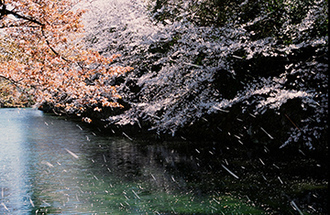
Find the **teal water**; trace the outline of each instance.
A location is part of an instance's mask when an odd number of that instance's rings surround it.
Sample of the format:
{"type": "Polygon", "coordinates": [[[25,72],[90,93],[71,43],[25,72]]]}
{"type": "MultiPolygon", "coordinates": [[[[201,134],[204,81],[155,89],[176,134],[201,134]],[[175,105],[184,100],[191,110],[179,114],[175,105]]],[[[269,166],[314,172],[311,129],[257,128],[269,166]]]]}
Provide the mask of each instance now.
{"type": "MultiPolygon", "coordinates": [[[[208,178],[206,170],[200,171],[200,165],[197,157],[182,154],[159,143],[147,143],[136,142],[124,137],[113,137],[99,134],[81,126],[75,122],[47,114],[34,109],[0,109],[0,214],[155,214],[263,214],[263,211],[251,205],[248,198],[237,199],[228,194],[216,191],[212,192],[203,182],[194,183],[194,177],[200,174],[209,181],[215,180],[211,174],[208,178]]],[[[238,179],[228,172],[221,171],[234,181],[238,179]]],[[[196,153],[201,153],[196,149],[190,149],[196,153]]]]}

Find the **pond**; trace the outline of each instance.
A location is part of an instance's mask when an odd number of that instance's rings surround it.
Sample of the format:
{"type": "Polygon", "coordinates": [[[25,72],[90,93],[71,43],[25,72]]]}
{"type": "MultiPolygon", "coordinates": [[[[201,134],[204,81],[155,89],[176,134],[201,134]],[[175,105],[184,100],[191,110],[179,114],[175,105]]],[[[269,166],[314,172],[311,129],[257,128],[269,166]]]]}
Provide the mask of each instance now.
{"type": "MultiPolygon", "coordinates": [[[[294,192],[303,193],[308,189],[326,191],[328,182],[323,180],[312,183],[296,177],[291,178],[292,182],[288,183],[288,177],[279,171],[286,165],[262,159],[245,161],[228,155],[224,149],[219,149],[215,143],[203,144],[188,144],[184,142],[153,142],[149,140],[134,140],[127,135],[121,137],[102,134],[96,130],[89,129],[81,124],[61,117],[46,114],[34,109],[0,109],[0,214],[168,214],[301,214],[305,211],[320,212],[318,207],[322,202],[320,192],[311,194],[310,198],[320,200],[318,204],[311,203],[306,208],[299,204],[299,199],[290,197],[294,192]],[[267,166],[268,172],[261,170],[267,166]],[[268,197],[258,202],[262,196],[268,197]],[[275,193],[284,193],[279,197],[275,193]]],[[[311,162],[309,166],[317,168],[319,164],[311,162]]]]}

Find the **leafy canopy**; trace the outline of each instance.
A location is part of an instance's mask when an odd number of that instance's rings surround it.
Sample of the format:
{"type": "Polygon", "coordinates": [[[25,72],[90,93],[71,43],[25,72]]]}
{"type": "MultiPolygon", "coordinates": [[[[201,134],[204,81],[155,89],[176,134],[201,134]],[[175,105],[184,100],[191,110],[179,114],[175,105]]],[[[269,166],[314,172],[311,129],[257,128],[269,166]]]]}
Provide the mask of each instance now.
{"type": "Polygon", "coordinates": [[[117,100],[120,96],[116,92],[115,86],[111,86],[109,82],[114,75],[121,74],[133,69],[129,67],[113,67],[109,64],[119,55],[115,55],[109,58],[101,56],[98,52],[87,50],[83,48],[83,26],[80,21],[82,14],[86,11],[74,8],[77,3],[69,0],[0,0],[0,78],[5,79],[14,84],[33,96],[38,104],[46,103],[55,105],[56,109],[67,112],[79,114],[85,111],[89,107],[98,107],[98,111],[102,107],[119,107],[117,100]]]}

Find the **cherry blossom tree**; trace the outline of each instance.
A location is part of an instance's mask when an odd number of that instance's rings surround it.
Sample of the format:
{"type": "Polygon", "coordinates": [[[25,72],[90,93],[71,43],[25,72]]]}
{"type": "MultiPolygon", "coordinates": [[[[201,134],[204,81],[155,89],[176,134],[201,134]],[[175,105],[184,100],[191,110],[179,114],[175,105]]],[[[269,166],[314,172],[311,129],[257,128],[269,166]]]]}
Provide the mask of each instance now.
{"type": "Polygon", "coordinates": [[[0,26],[1,30],[0,35],[1,44],[0,49],[0,77],[23,89],[27,93],[33,96],[37,105],[46,104],[50,105],[55,110],[70,113],[81,114],[88,108],[97,108],[98,111],[103,107],[118,107],[122,106],[116,100],[121,97],[117,94],[115,86],[109,85],[108,81],[112,76],[124,73],[132,69],[128,67],[111,66],[111,62],[119,55],[113,55],[109,57],[104,57],[95,51],[83,48],[83,40],[81,36],[83,31],[83,26],[80,21],[82,15],[85,11],[75,7],[77,2],[66,0],[57,1],[53,0],[0,0],[0,26]]]}
{"type": "Polygon", "coordinates": [[[94,48],[106,55],[110,55],[117,52],[123,55],[117,62],[135,67],[134,71],[117,78],[119,89],[130,108],[119,114],[108,116],[107,121],[112,125],[141,125],[157,132],[195,138],[198,133],[203,137],[222,137],[229,138],[231,142],[243,142],[256,141],[264,143],[272,142],[273,147],[282,148],[292,145],[299,145],[312,149],[325,137],[327,118],[327,71],[328,67],[327,58],[328,43],[327,26],[327,1],[276,1],[236,1],[198,0],[176,1],[151,0],[147,1],[137,0],[96,0],[89,5],[90,11],[84,15],[87,41],[87,46],[94,48]]]}

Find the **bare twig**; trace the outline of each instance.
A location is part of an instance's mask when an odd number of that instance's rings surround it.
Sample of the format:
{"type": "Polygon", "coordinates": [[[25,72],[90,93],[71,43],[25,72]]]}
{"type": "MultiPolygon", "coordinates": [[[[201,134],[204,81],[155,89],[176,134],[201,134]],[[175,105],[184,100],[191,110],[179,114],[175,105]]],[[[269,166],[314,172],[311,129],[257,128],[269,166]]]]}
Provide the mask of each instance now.
{"type": "Polygon", "coordinates": [[[300,131],[302,130],[291,120],[287,114],[284,114],[287,119],[300,131]]]}

